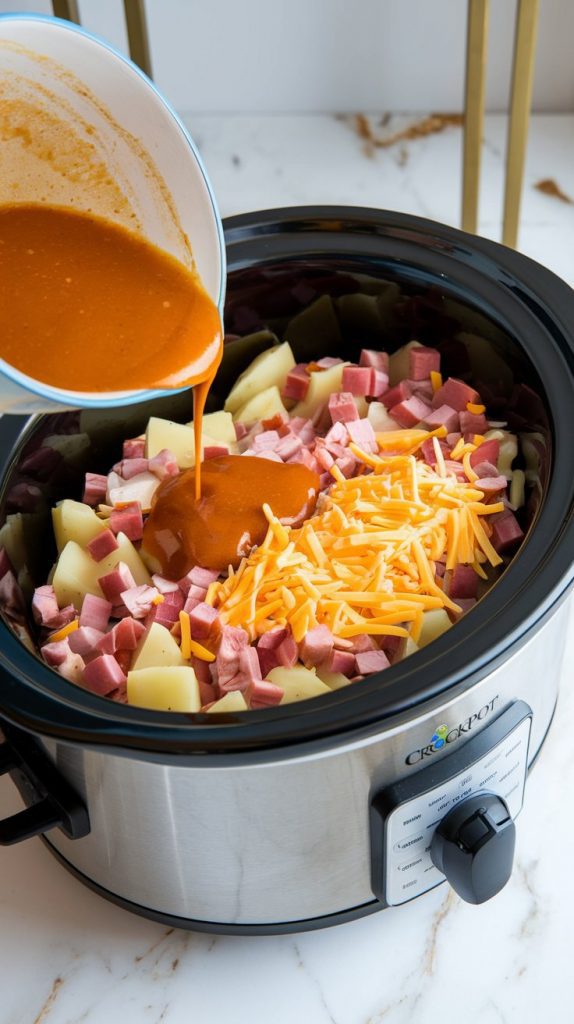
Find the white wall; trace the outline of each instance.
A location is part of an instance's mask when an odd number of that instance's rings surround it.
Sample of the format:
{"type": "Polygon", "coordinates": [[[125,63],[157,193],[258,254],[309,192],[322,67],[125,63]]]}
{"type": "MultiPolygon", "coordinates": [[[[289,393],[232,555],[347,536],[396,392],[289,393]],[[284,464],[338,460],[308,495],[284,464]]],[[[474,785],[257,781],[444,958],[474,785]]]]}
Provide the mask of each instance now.
{"type": "MultiPolygon", "coordinates": [[[[178,109],[196,112],[288,112],[382,110],[461,110],[463,94],[466,0],[147,0],[155,78],[178,109]]],[[[574,110],[574,0],[542,0],[534,95],[534,110],[574,110]]],[[[505,110],[507,104],[516,0],[492,0],[487,103],[489,110],[505,110]]],[[[125,40],[121,0],[79,0],[84,25],[125,49],[125,40]]],[[[0,0],[0,10],[52,10],[48,0],[0,0]]]]}

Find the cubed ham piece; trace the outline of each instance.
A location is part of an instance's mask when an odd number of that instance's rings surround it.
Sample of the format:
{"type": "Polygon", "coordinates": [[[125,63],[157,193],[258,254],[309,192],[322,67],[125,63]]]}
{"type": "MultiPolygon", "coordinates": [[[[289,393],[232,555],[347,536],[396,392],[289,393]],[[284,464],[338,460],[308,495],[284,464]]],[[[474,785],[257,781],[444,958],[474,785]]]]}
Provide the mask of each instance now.
{"type": "Polygon", "coordinates": [[[74,653],[80,655],[86,663],[93,658],[99,656],[100,653],[97,647],[98,642],[105,634],[101,631],[89,626],[80,626],[78,629],[69,634],[68,638],[70,650],[74,653]]]}
{"type": "Polygon", "coordinates": [[[392,662],[398,653],[404,643],[404,638],[388,635],[384,635],[379,638],[381,648],[386,654],[388,659],[392,662]]]}
{"type": "Polygon", "coordinates": [[[113,532],[109,529],[105,529],[92,538],[86,545],[87,551],[95,562],[100,562],[109,555],[112,551],[116,550],[119,546],[118,542],[113,532]]]}
{"type": "Polygon", "coordinates": [[[250,684],[245,693],[248,704],[251,709],[275,706],[281,703],[284,693],[283,688],[272,683],[266,680],[256,680],[250,684]]]}
{"type": "Polygon", "coordinates": [[[54,589],[51,585],[36,587],[32,600],[32,612],[35,622],[40,625],[51,627],[51,621],[59,615],[59,608],[54,589]]]}
{"type": "Polygon", "coordinates": [[[120,595],[121,600],[132,616],[137,619],[143,619],[151,610],[155,600],[158,596],[158,592],[156,588],[143,583],[142,585],[133,585],[123,590],[120,595]]]}
{"type": "Polygon", "coordinates": [[[152,579],[153,585],[156,587],[160,594],[165,595],[169,593],[180,591],[179,585],[177,581],[172,581],[165,578],[158,574],[153,574],[152,579]]]}
{"type": "Polygon", "coordinates": [[[283,461],[279,455],[275,452],[271,450],[267,449],[262,451],[254,452],[255,456],[262,459],[266,459],[270,461],[281,462],[283,461]]]}
{"type": "Polygon", "coordinates": [[[278,664],[288,668],[292,667],[297,663],[298,657],[298,649],[297,644],[292,635],[288,634],[282,641],[275,650],[278,664]]]}
{"type": "Polygon", "coordinates": [[[123,533],[133,542],[141,539],[143,535],[143,518],[140,503],[133,501],[121,508],[115,509],[111,512],[109,520],[109,526],[114,534],[123,533]]]}
{"type": "Polygon", "coordinates": [[[198,679],[199,692],[201,704],[201,710],[204,711],[208,709],[217,699],[217,694],[214,686],[212,682],[198,677],[196,672],[196,676],[198,679]]]}
{"type": "Polygon", "coordinates": [[[334,649],[331,654],[326,663],[327,669],[332,672],[341,673],[348,676],[355,675],[355,655],[350,651],[345,651],[334,649]]]}
{"type": "Polygon", "coordinates": [[[434,430],[442,426],[446,428],[447,435],[457,431],[459,427],[459,413],[447,404],[443,405],[436,407],[425,416],[423,420],[424,425],[430,430],[434,430]]]}
{"type": "Polygon", "coordinates": [[[113,628],[112,632],[114,635],[116,650],[134,651],[139,641],[145,632],[145,627],[143,623],[131,617],[126,617],[116,624],[113,628]]]}
{"type": "Polygon", "coordinates": [[[295,401],[301,401],[306,398],[310,380],[310,376],[306,369],[306,364],[298,364],[288,372],[285,383],[281,391],[282,398],[291,399],[295,401]]]}
{"type": "Polygon", "coordinates": [[[430,380],[415,381],[407,380],[412,389],[414,395],[423,399],[430,405],[434,394],[434,391],[430,380]]]}
{"type": "Polygon", "coordinates": [[[277,649],[289,634],[287,629],[282,627],[275,627],[260,637],[256,648],[262,675],[264,677],[274,668],[281,664],[276,654],[277,649]]]}
{"type": "Polygon", "coordinates": [[[101,577],[99,577],[98,582],[106,599],[114,605],[119,603],[122,593],[135,586],[135,581],[131,572],[127,564],[120,561],[115,569],[101,577]]]}
{"type": "Polygon", "coordinates": [[[249,640],[246,631],[240,627],[222,626],[220,642],[216,657],[216,667],[218,682],[220,688],[230,681],[239,671],[239,652],[249,646],[249,640]]]}
{"type": "Polygon", "coordinates": [[[378,398],[385,394],[389,387],[389,378],[387,373],[378,369],[372,369],[370,389],[368,395],[369,397],[378,398]]]}
{"type": "Polygon", "coordinates": [[[462,434],[457,431],[449,432],[444,439],[448,447],[452,450],[461,438],[462,434]]]}
{"type": "Polygon", "coordinates": [[[414,347],[409,350],[409,371],[408,376],[410,380],[417,381],[422,381],[429,378],[431,372],[440,372],[440,354],[437,349],[422,347],[414,347]]]}
{"type": "Polygon", "coordinates": [[[148,470],[148,460],[142,457],[140,458],[123,459],[112,467],[113,471],[120,475],[124,480],[128,480],[148,470]]]}
{"type": "Polygon", "coordinates": [[[356,396],[366,396],[372,394],[372,369],[369,367],[364,367],[349,365],[344,367],[342,379],[342,393],[348,392],[356,396]]]}
{"type": "Polygon", "coordinates": [[[204,592],[202,597],[204,597],[210,584],[218,579],[219,573],[216,571],[205,569],[199,566],[194,566],[183,578],[178,581],[178,585],[184,594],[188,594],[191,586],[202,588],[204,592]]]}
{"type": "Polygon", "coordinates": [[[382,397],[382,401],[388,411],[394,406],[406,400],[412,396],[412,387],[405,379],[398,384],[385,392],[382,397]]]}
{"type": "Polygon", "coordinates": [[[176,456],[168,449],[163,449],[148,461],[148,470],[161,480],[171,476],[179,475],[179,468],[176,456]]]}
{"type": "Polygon", "coordinates": [[[329,412],[333,423],[341,422],[346,424],[359,419],[359,413],[351,392],[337,392],[332,394],[329,399],[328,406],[329,412]]]}
{"type": "Polygon", "coordinates": [[[220,625],[219,614],[213,607],[203,602],[195,606],[189,615],[191,634],[194,639],[203,640],[219,628],[220,625]]]}
{"type": "Polygon", "coordinates": [[[179,627],[179,610],[176,606],[170,605],[165,601],[152,607],[152,612],[154,617],[154,621],[160,625],[162,625],[171,630],[175,626],[179,627]]]}
{"type": "Polygon", "coordinates": [[[478,446],[470,455],[470,464],[473,468],[482,462],[488,462],[494,465],[497,464],[500,452],[500,442],[495,439],[489,439],[478,446]]]}
{"type": "Polygon", "coordinates": [[[440,406],[446,404],[458,412],[466,410],[467,404],[476,404],[480,403],[480,395],[476,390],[457,378],[449,377],[442,386],[438,388],[433,397],[433,404],[434,408],[440,408],[440,406]]]}
{"type": "Polygon", "coordinates": [[[472,468],[479,478],[493,478],[498,476],[498,470],[496,466],[489,462],[485,461],[479,463],[472,468]]]}
{"type": "Polygon", "coordinates": [[[448,585],[448,596],[453,600],[458,602],[458,599],[476,598],[478,588],[479,578],[472,566],[460,564],[453,569],[448,585]]]}
{"type": "Polygon", "coordinates": [[[45,625],[52,631],[60,630],[71,622],[76,618],[77,613],[74,605],[68,605],[58,611],[58,614],[45,625]]]}
{"type": "Polygon", "coordinates": [[[108,480],[107,476],[94,473],[85,473],[85,480],[84,491],[82,501],[87,504],[93,507],[106,501],[106,497],[108,480]]]}
{"type": "Polygon", "coordinates": [[[358,463],[358,462],[354,455],[350,452],[344,454],[336,459],[336,465],[346,479],[350,479],[355,473],[358,463]]]}
{"type": "Polygon", "coordinates": [[[426,420],[427,416],[431,413],[431,407],[422,399],[414,395],[390,408],[390,414],[399,424],[405,428],[411,428],[420,422],[426,420]]]}
{"type": "Polygon", "coordinates": [[[359,634],[352,638],[352,652],[355,654],[378,650],[377,644],[369,634],[359,634]]]}
{"type": "MultiPolygon", "coordinates": [[[[322,469],[327,473],[333,464],[334,464],[335,460],[327,448],[323,446],[316,445],[314,452],[315,457],[322,469]]],[[[329,481],[332,483],[332,476],[329,481]]]]}
{"type": "Polygon", "coordinates": [[[331,454],[338,455],[339,451],[333,452],[331,448],[332,445],[347,446],[349,442],[349,433],[344,423],[340,421],[336,421],[326,434],[324,440],[326,446],[331,452],[331,454]]]}
{"type": "Polygon", "coordinates": [[[300,451],[303,446],[303,443],[300,437],[294,434],[288,434],[280,439],[276,449],[276,453],[284,462],[288,462],[300,451]]]}
{"type": "Polygon", "coordinates": [[[389,369],[389,355],[385,352],[367,349],[362,349],[360,354],[359,363],[360,367],[370,367],[381,371],[388,375],[389,369]]]}
{"type": "Polygon", "coordinates": [[[352,441],[365,452],[370,453],[376,453],[378,449],[376,438],[371,422],[366,418],[348,422],[347,429],[352,441]]]}
{"type": "Polygon", "coordinates": [[[56,668],[64,662],[70,653],[68,638],[62,640],[48,643],[43,645],[40,650],[41,655],[47,664],[51,667],[56,668]]]}
{"type": "Polygon", "coordinates": [[[524,534],[515,516],[509,509],[488,517],[492,530],[491,542],[496,551],[500,554],[505,553],[523,539],[524,534]]]}
{"type": "MultiPolygon", "coordinates": [[[[432,438],[427,438],[422,444],[420,449],[426,464],[432,467],[436,466],[436,453],[432,438]]],[[[450,453],[449,449],[445,442],[442,439],[438,441],[442,454],[446,457],[450,453]]]]}
{"type": "Polygon", "coordinates": [[[83,600],[79,620],[80,627],[89,627],[103,632],[107,628],[112,610],[112,606],[111,602],[98,596],[87,593],[83,600]]]}
{"type": "Polygon", "coordinates": [[[477,434],[482,435],[489,429],[489,424],[484,414],[478,414],[472,413],[466,410],[462,410],[459,415],[460,427],[461,432],[466,435],[468,434],[473,435],[477,434]]]}
{"type": "Polygon", "coordinates": [[[341,364],[344,361],[339,357],[325,356],[316,361],[316,365],[323,370],[332,368],[333,366],[341,364]]]}
{"type": "Polygon", "coordinates": [[[143,458],[145,455],[145,438],[141,437],[141,438],[128,439],[123,442],[123,451],[122,453],[123,459],[130,459],[143,458]]]}
{"type": "Polygon", "coordinates": [[[262,678],[261,670],[256,648],[252,646],[248,646],[241,650],[239,656],[239,671],[249,678],[249,682],[253,682],[262,678]]]}
{"type": "Polygon", "coordinates": [[[389,667],[390,663],[384,651],[377,649],[377,650],[361,652],[356,655],[355,660],[357,673],[361,675],[365,675],[381,671],[389,667]]]}
{"type": "Polygon", "coordinates": [[[223,444],[216,445],[205,445],[203,452],[203,457],[205,461],[225,456],[229,454],[229,449],[227,445],[223,444]]]}
{"type": "Polygon", "coordinates": [[[258,453],[266,451],[271,451],[275,450],[280,440],[278,432],[275,430],[265,430],[254,436],[252,443],[253,450],[258,453]]]}
{"type": "Polygon", "coordinates": [[[105,696],[117,688],[125,685],[127,681],[126,677],[115,657],[111,655],[105,654],[92,659],[85,667],[83,677],[84,686],[99,695],[105,696]]]}
{"type": "Polygon", "coordinates": [[[289,423],[290,430],[302,439],[303,444],[309,444],[314,440],[316,432],[310,419],[298,416],[292,418],[289,423]]]}
{"type": "MultiPolygon", "coordinates": [[[[213,680],[211,674],[209,663],[197,657],[192,654],[190,660],[191,666],[194,670],[201,688],[201,684],[209,685],[212,689],[211,692],[215,695],[215,690],[213,686],[213,680]]],[[[202,697],[202,703],[204,702],[204,698],[202,697]]]]}
{"type": "Polygon", "coordinates": [[[235,422],[234,425],[236,440],[240,441],[245,438],[248,432],[247,426],[243,423],[239,422],[235,422]]]}
{"type": "Polygon", "coordinates": [[[490,498],[505,491],[508,482],[505,476],[497,475],[493,477],[482,477],[476,481],[474,486],[482,491],[486,498],[490,498]]]}
{"type": "Polygon", "coordinates": [[[322,663],[328,659],[333,650],[334,639],[331,631],[326,625],[320,625],[310,629],[304,637],[299,646],[299,653],[302,661],[308,665],[317,665],[322,663]]]}

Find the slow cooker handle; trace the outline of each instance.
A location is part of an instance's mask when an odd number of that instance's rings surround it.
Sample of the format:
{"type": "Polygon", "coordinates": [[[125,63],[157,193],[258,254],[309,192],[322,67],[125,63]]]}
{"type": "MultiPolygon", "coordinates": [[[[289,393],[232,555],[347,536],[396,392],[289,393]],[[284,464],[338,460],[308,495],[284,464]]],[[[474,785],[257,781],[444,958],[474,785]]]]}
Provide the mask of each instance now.
{"type": "Polygon", "coordinates": [[[0,746],[0,776],[9,772],[27,806],[22,810],[0,821],[0,846],[11,845],[58,827],[72,840],[89,834],[90,828],[88,813],[83,802],[73,788],[61,774],[35,740],[10,729],[10,735],[0,746]]]}

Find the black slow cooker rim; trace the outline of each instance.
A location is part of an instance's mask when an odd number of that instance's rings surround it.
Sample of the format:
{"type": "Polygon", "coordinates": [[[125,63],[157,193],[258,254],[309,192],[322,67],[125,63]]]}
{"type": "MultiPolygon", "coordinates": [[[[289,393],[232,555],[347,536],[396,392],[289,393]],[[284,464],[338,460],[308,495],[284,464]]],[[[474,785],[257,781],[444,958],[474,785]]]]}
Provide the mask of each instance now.
{"type": "MultiPolygon", "coordinates": [[[[236,270],[256,263],[259,267],[302,257],[362,256],[367,238],[370,246],[386,242],[385,258],[402,264],[413,245],[425,255],[419,269],[444,279],[450,293],[469,278],[481,282],[484,303],[493,295],[509,312],[511,323],[525,326],[520,340],[551,392],[560,415],[554,417],[555,465],[563,468],[553,474],[538,520],[502,579],[471,614],[423,652],[360,684],[314,700],[277,709],[223,716],[157,713],[108,701],[82,690],[58,676],[23,646],[4,622],[0,622],[0,714],[17,726],[53,739],[144,756],[256,753],[281,749],[295,754],[302,744],[321,746],[330,736],[334,742],[378,725],[388,727],[399,715],[420,710],[429,702],[458,688],[468,688],[519,645],[552,610],[573,581],[574,503],[573,419],[574,407],[574,337],[566,324],[574,322],[574,293],[562,280],[528,258],[496,243],[411,215],[362,208],[313,206],[276,209],[237,216],[224,221],[229,267],[236,270]],[[528,320],[536,335],[552,339],[542,361],[526,328],[528,320]],[[489,627],[492,643],[486,650],[480,633],[489,627]],[[249,257],[249,248],[257,244],[258,258],[249,257]]],[[[24,440],[22,435],[8,460],[13,465],[24,440]]],[[[492,312],[501,321],[500,306],[492,312]]]]}

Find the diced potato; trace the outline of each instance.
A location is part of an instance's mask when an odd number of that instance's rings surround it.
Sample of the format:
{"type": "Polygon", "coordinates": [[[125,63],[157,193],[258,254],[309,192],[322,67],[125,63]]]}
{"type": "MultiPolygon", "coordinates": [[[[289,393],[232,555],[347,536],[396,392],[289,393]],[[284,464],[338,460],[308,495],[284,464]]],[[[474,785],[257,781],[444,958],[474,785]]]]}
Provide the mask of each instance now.
{"type": "Polygon", "coordinates": [[[344,687],[350,684],[351,680],[343,674],[338,672],[333,672],[319,666],[317,668],[317,676],[330,690],[336,690],[344,687]]]}
{"type": "Polygon", "coordinates": [[[375,401],[369,404],[367,413],[367,417],[376,433],[383,433],[400,429],[398,422],[391,417],[383,403],[375,401]]]}
{"type": "Polygon", "coordinates": [[[299,416],[310,418],[322,406],[327,403],[331,394],[342,390],[342,384],[343,368],[349,363],[341,363],[324,370],[311,373],[309,386],[305,399],[298,403],[292,411],[290,416],[299,416]]]}
{"type": "Polygon", "coordinates": [[[68,541],[74,541],[83,547],[99,533],[106,529],[106,523],[99,518],[91,507],[81,502],[65,499],[59,503],[52,510],[52,520],[58,553],[62,551],[68,541]]]}
{"type": "Polygon", "coordinates": [[[508,431],[496,428],[488,431],[484,434],[485,440],[498,440],[500,445],[499,456],[497,462],[498,473],[506,477],[510,480],[512,475],[512,464],[518,453],[518,444],[516,435],[508,431]]]}
{"type": "MultiPolygon", "coordinates": [[[[235,445],[236,441],[236,435],[232,415],[228,412],[222,410],[204,415],[202,426],[204,439],[206,435],[215,442],[220,442],[227,445],[232,449],[235,445]]],[[[192,422],[189,426],[193,426],[192,422]]]]}
{"type": "Polygon", "coordinates": [[[264,419],[271,419],[276,413],[287,419],[287,411],[282,401],[279,389],[275,384],[250,399],[247,403],[233,414],[234,420],[238,422],[249,423],[264,419]]]}
{"type": "Polygon", "coordinates": [[[280,665],[269,672],[267,677],[269,681],[284,689],[284,695],[280,704],[285,704],[331,692],[330,687],[320,680],[314,671],[299,665],[289,669],[280,665]]]}
{"type": "Polygon", "coordinates": [[[173,667],[184,666],[185,662],[178,644],[167,628],[159,623],[153,622],[150,628],[138,643],[132,661],[132,669],[137,670],[155,667],[173,667]]]}
{"type": "Polygon", "coordinates": [[[247,711],[247,705],[241,691],[231,691],[217,701],[208,709],[207,713],[230,712],[247,711]]]}
{"type": "MultiPolygon", "coordinates": [[[[189,424],[181,424],[157,417],[151,417],[148,422],[146,433],[146,444],[145,453],[147,458],[151,458],[164,449],[168,449],[175,455],[180,469],[186,469],[195,466],[195,444],[193,422],[189,424]]],[[[217,440],[204,432],[202,436],[202,445],[217,445],[217,440]]],[[[233,432],[233,440],[235,440],[235,432],[233,432]]]]}
{"type": "Polygon", "coordinates": [[[108,486],[107,500],[110,505],[119,505],[135,501],[139,503],[143,512],[150,511],[153,497],[160,482],[155,474],[146,471],[132,477],[126,481],[116,480],[117,486],[113,486],[113,483],[108,486]]]}
{"type": "Polygon", "coordinates": [[[28,559],[27,548],[24,532],[24,521],[23,514],[18,512],[7,516],[4,524],[0,529],[0,547],[4,548],[13,567],[17,570],[26,564],[28,559]]]}
{"type": "Polygon", "coordinates": [[[201,706],[198,683],[194,670],[190,667],[161,666],[128,671],[127,679],[127,695],[129,704],[156,710],[187,712],[198,712],[201,706]]]}
{"type": "Polygon", "coordinates": [[[390,355],[389,364],[389,383],[392,388],[401,381],[409,376],[409,353],[411,348],[416,347],[427,347],[416,341],[411,341],[390,355]]]}
{"type": "Polygon", "coordinates": [[[288,341],[260,353],[239,377],[233,386],[226,400],[224,407],[225,411],[235,414],[253,398],[273,386],[278,388],[283,386],[288,372],[296,363],[288,341]]]}
{"type": "Polygon", "coordinates": [[[61,607],[72,603],[79,611],[86,592],[98,596],[103,596],[98,580],[102,576],[112,571],[121,560],[128,565],[137,584],[151,584],[151,579],[137,551],[131,542],[122,532],[117,535],[118,548],[100,562],[95,562],[87,552],[75,541],[68,541],[60,554],[54,572],[52,581],[58,602],[61,607]]]}
{"type": "Polygon", "coordinates": [[[416,653],[419,649],[419,645],[413,641],[413,640],[410,636],[405,639],[404,647],[402,653],[402,657],[407,657],[411,655],[416,653]]]}
{"type": "Polygon", "coordinates": [[[450,618],[444,609],[432,609],[424,613],[423,618],[423,623],[418,643],[419,647],[424,647],[447,631],[452,625],[450,618]]]}

